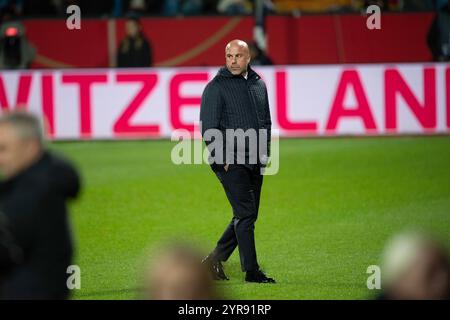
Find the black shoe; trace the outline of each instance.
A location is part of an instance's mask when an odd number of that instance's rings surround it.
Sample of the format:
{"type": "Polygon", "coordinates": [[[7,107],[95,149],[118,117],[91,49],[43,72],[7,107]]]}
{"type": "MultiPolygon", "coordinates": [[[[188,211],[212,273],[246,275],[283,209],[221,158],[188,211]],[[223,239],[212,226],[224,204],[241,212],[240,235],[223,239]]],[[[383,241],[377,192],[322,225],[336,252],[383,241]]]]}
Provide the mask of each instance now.
{"type": "Polygon", "coordinates": [[[247,271],[245,279],[246,282],[266,283],[276,283],[276,281],[272,278],[267,277],[264,273],[263,271],[259,270],[255,271],[247,271]]]}
{"type": "Polygon", "coordinates": [[[212,275],[214,280],[229,280],[229,278],[225,275],[223,266],[221,262],[216,260],[211,257],[211,255],[208,255],[207,257],[203,259],[202,263],[207,264],[208,264],[212,275]]]}

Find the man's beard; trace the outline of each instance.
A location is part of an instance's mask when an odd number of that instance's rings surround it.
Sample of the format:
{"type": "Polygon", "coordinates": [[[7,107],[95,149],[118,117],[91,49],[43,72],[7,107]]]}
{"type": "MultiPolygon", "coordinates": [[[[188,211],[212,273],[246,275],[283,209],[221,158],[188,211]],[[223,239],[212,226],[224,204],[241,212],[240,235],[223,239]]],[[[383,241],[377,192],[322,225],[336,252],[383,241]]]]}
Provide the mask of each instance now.
{"type": "Polygon", "coordinates": [[[233,75],[240,75],[244,76],[247,72],[247,67],[243,69],[234,69],[234,71],[232,67],[230,67],[229,70],[233,75]]]}

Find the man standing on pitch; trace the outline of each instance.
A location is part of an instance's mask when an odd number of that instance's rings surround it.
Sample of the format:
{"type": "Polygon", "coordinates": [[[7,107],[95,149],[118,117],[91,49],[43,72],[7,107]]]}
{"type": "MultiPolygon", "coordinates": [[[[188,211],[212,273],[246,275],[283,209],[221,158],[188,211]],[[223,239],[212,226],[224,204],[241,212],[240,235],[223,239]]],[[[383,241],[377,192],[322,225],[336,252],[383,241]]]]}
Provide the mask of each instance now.
{"type": "Polygon", "coordinates": [[[254,233],[254,226],[258,213],[263,176],[261,170],[268,162],[271,134],[271,120],[266,86],[259,75],[250,68],[250,52],[246,42],[239,40],[233,40],[225,47],[226,67],[221,68],[212,81],[208,83],[202,95],[200,117],[202,134],[210,152],[211,166],[221,183],[233,210],[233,217],[217,244],[216,248],[205,258],[204,262],[210,265],[214,278],[218,280],[228,280],[223,269],[222,262],[227,260],[238,245],[242,270],[246,273],[245,281],[249,282],[268,283],[275,283],[273,279],[268,277],[260,270],[257,260],[254,233]],[[217,146],[218,141],[208,138],[212,132],[221,132],[223,151],[221,157],[212,146],[217,146]],[[241,138],[243,132],[257,132],[256,140],[250,138],[246,133],[243,137],[245,142],[241,150],[236,149],[235,140],[241,138]],[[228,135],[229,131],[235,132],[233,136],[228,135]],[[227,146],[233,146],[231,151],[227,146]]]}

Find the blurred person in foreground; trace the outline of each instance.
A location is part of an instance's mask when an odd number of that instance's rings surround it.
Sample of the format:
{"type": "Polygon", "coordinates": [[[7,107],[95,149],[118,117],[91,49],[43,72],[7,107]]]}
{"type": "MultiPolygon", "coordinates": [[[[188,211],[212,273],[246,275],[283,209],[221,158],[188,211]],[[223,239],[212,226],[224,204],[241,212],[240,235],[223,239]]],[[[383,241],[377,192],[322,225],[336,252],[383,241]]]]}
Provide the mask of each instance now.
{"type": "Polygon", "coordinates": [[[142,67],[148,67],[152,66],[152,49],[150,44],[143,33],[141,25],[137,15],[133,14],[129,14],[125,24],[125,30],[126,36],[120,44],[117,57],[117,67],[121,68],[142,67]]]}
{"type": "Polygon", "coordinates": [[[0,115],[0,173],[3,178],[0,182],[0,299],[64,299],[68,297],[68,289],[66,283],[68,275],[66,271],[72,261],[73,247],[67,209],[67,200],[78,195],[80,188],[79,176],[73,166],[46,150],[44,144],[43,133],[38,119],[32,115],[24,112],[13,112],[0,115]]]}
{"type": "Polygon", "coordinates": [[[145,278],[145,298],[152,300],[212,300],[217,299],[216,291],[208,267],[201,263],[202,258],[201,254],[191,247],[177,245],[170,247],[157,255],[157,259],[153,261],[146,271],[145,278]]]}
{"type": "Polygon", "coordinates": [[[393,300],[435,300],[450,299],[450,266],[448,253],[444,247],[432,238],[421,233],[413,232],[409,232],[399,234],[389,241],[385,248],[383,256],[382,272],[383,294],[378,298],[393,300]]]}

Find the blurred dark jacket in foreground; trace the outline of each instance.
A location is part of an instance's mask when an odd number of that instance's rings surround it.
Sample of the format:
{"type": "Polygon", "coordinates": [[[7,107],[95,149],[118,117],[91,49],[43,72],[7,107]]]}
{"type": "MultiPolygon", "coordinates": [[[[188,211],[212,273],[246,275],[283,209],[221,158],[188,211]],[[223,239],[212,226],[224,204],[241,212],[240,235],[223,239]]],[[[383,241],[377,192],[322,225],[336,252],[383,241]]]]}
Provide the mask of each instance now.
{"type": "Polygon", "coordinates": [[[0,183],[0,299],[64,299],[68,297],[68,289],[66,283],[68,276],[66,269],[72,263],[73,247],[67,212],[66,202],[68,198],[74,198],[79,194],[80,184],[78,173],[72,166],[63,160],[45,151],[41,158],[31,166],[14,177],[0,183]]]}

